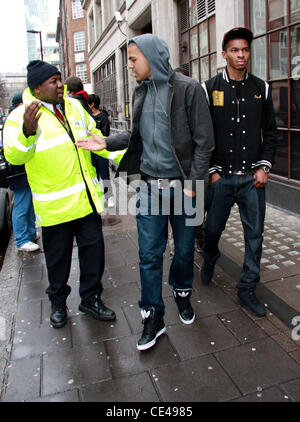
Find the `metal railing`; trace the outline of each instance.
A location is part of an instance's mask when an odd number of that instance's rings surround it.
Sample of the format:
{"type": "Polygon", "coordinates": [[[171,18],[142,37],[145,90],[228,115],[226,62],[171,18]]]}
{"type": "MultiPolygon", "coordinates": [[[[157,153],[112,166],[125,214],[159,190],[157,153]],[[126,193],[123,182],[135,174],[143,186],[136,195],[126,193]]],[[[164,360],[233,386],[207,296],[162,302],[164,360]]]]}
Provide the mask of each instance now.
{"type": "Polygon", "coordinates": [[[127,130],[128,128],[128,121],[124,121],[118,120],[113,119],[110,127],[112,128],[110,129],[127,130]]]}

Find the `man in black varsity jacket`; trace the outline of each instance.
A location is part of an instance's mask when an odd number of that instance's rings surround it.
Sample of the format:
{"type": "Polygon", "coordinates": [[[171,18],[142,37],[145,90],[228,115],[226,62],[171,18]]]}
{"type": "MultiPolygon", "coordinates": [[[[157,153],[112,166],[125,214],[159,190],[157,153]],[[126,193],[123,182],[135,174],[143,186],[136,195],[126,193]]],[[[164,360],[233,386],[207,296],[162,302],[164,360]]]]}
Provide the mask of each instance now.
{"type": "Polygon", "coordinates": [[[201,271],[201,279],[204,284],[209,284],[213,276],[215,264],[220,255],[218,244],[233,205],[237,202],[244,230],[245,246],[245,255],[242,275],[237,284],[239,302],[255,316],[263,316],[267,313],[264,305],[259,302],[255,294],[255,290],[260,278],[260,264],[262,252],[262,248],[265,212],[265,187],[268,181],[268,174],[273,164],[276,146],[276,124],[271,93],[268,84],[247,72],[247,65],[250,58],[250,48],[253,37],[252,32],[246,28],[234,28],[224,35],[222,46],[223,50],[222,54],[227,63],[226,68],[215,77],[202,84],[209,104],[214,126],[215,138],[215,147],[210,164],[210,176],[206,202],[207,215],[204,225],[204,232],[203,255],[204,261],[201,271]]]}

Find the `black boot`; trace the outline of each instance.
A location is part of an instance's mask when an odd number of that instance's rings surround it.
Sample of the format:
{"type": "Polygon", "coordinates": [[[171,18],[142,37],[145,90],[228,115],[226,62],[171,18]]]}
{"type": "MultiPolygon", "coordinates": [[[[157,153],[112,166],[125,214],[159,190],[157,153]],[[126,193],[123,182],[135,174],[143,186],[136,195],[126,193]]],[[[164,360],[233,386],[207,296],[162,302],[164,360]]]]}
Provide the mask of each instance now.
{"type": "Polygon", "coordinates": [[[79,310],[85,313],[94,317],[95,319],[105,321],[110,321],[115,319],[116,315],[114,311],[106,307],[103,302],[100,298],[97,298],[95,302],[84,302],[83,300],[79,306],[79,310]]]}
{"type": "Polygon", "coordinates": [[[266,315],[266,309],[264,305],[260,303],[256,297],[255,290],[253,289],[249,290],[243,289],[239,289],[238,292],[238,298],[241,305],[242,306],[255,316],[260,317],[262,317],[266,315]]]}
{"type": "Polygon", "coordinates": [[[190,302],[190,298],[192,291],[191,289],[174,289],[173,292],[174,298],[178,308],[180,320],[185,324],[192,324],[194,321],[195,317],[195,313],[192,307],[190,302]]]}
{"type": "Polygon", "coordinates": [[[137,349],[141,351],[146,350],[150,348],[155,345],[157,338],[166,331],[166,329],[163,318],[162,314],[160,313],[152,307],[145,307],[141,312],[143,317],[143,321],[144,327],[142,335],[137,344],[137,349]]]}
{"type": "Polygon", "coordinates": [[[201,280],[203,284],[207,285],[211,282],[214,272],[214,266],[211,265],[204,261],[201,270],[201,280]]]}
{"type": "Polygon", "coordinates": [[[67,315],[67,310],[66,305],[65,303],[57,305],[52,303],[51,306],[51,310],[50,319],[51,325],[55,328],[62,328],[66,323],[68,318],[67,315]]]}

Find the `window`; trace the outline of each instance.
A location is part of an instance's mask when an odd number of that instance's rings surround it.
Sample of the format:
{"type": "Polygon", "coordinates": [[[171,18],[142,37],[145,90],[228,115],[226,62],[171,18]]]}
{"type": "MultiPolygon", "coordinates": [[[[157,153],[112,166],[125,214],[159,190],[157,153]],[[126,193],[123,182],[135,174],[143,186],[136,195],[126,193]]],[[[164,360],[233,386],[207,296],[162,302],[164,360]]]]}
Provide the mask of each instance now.
{"type": "Polygon", "coordinates": [[[80,78],[84,84],[88,82],[87,69],[87,65],[85,64],[79,64],[77,65],[76,66],[76,76],[80,78]]]}
{"type": "Polygon", "coordinates": [[[89,14],[88,18],[88,22],[89,38],[89,48],[91,49],[95,43],[95,27],[94,16],[93,11],[89,14]]]}
{"type": "Polygon", "coordinates": [[[85,33],[84,31],[74,32],[74,50],[75,52],[84,51],[85,49],[85,33]]]}
{"type": "Polygon", "coordinates": [[[97,0],[95,4],[95,11],[96,17],[95,21],[96,29],[96,39],[98,39],[101,35],[103,31],[102,24],[102,12],[101,1],[99,0],[97,0]]]}
{"type": "Polygon", "coordinates": [[[111,1],[106,2],[107,6],[108,23],[110,22],[114,15],[114,6],[113,1],[109,0],[111,1]]]}
{"type": "Polygon", "coordinates": [[[300,178],[299,164],[300,114],[300,0],[245,0],[249,11],[248,22],[254,34],[254,39],[252,44],[251,69],[252,74],[270,82],[278,131],[278,146],[275,163],[272,169],[272,174],[299,182],[300,178]]]}
{"type": "Polygon", "coordinates": [[[191,77],[196,79],[201,82],[205,81],[217,73],[216,64],[216,33],[215,10],[215,0],[182,0],[179,6],[180,45],[180,66],[188,70],[191,77]]]}
{"type": "Polygon", "coordinates": [[[108,111],[113,118],[117,118],[117,96],[116,77],[115,56],[113,56],[99,68],[94,72],[95,89],[95,93],[100,97],[100,106],[108,111]]]}
{"type": "Polygon", "coordinates": [[[72,0],[72,19],[79,19],[84,17],[84,11],[81,4],[81,0],[72,0]]]}

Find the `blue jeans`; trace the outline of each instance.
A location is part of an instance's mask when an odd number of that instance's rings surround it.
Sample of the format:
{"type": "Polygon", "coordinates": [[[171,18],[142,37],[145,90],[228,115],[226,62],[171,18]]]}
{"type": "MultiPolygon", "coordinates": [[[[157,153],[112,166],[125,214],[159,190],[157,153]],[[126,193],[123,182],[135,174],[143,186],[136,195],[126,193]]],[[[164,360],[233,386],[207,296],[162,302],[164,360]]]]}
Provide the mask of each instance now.
{"type": "Polygon", "coordinates": [[[12,214],[12,220],[14,235],[14,240],[18,248],[30,241],[34,241],[36,236],[35,217],[32,199],[32,194],[29,186],[14,190],[14,202],[12,214]]]}
{"type": "Polygon", "coordinates": [[[208,186],[206,202],[206,209],[207,213],[203,228],[204,239],[203,240],[203,257],[206,262],[213,266],[221,255],[218,246],[219,240],[228,220],[232,206],[236,203],[238,205],[241,219],[244,231],[245,251],[243,269],[241,277],[237,284],[238,289],[254,289],[259,281],[260,277],[260,264],[262,253],[263,233],[264,229],[265,207],[265,189],[261,188],[257,189],[254,185],[254,180],[253,176],[243,176],[234,175],[222,177],[219,181],[208,186]]]}
{"type": "MultiPolygon", "coordinates": [[[[174,198],[175,194],[175,189],[165,190],[151,189],[151,185],[147,183],[140,190],[137,202],[137,221],[140,263],[141,293],[141,299],[139,303],[140,308],[147,306],[152,306],[162,314],[166,311],[162,296],[163,258],[163,254],[166,248],[168,236],[168,221],[170,221],[173,232],[175,251],[169,273],[169,284],[175,289],[191,289],[193,278],[195,226],[186,226],[186,218],[193,218],[191,214],[187,215],[183,206],[182,215],[176,215],[176,210],[174,198]],[[164,198],[170,205],[169,212],[163,209],[162,204],[164,198]]],[[[176,198],[183,202],[185,196],[181,190],[176,198]]],[[[195,198],[193,198],[193,206],[195,206],[195,198]]]]}

